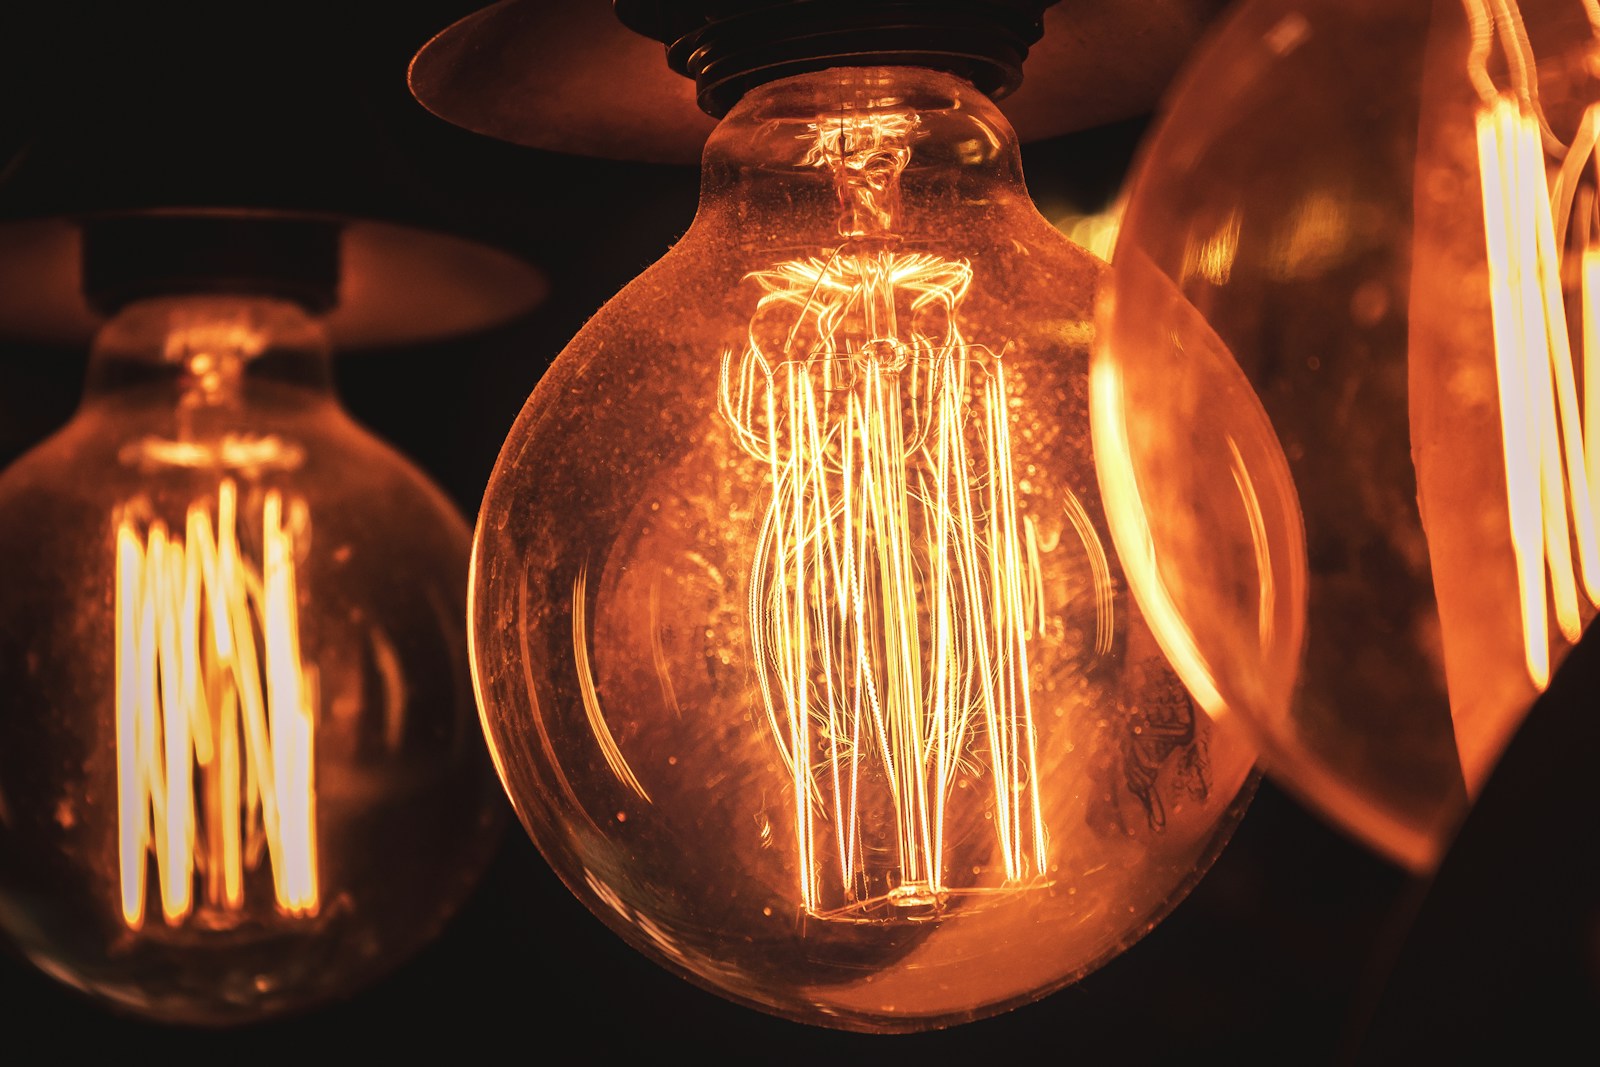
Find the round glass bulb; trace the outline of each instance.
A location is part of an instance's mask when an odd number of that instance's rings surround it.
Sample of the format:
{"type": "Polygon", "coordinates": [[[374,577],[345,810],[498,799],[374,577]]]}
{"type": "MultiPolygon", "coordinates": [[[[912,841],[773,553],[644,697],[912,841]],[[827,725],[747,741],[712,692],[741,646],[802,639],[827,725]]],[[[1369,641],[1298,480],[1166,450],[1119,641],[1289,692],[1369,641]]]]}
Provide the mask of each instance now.
{"type": "Polygon", "coordinates": [[[0,929],[46,973],[121,1010],[173,1023],[238,1023],[344,996],[395,965],[434,934],[481,874],[497,837],[503,803],[475,724],[461,609],[470,535],[460,514],[416,468],[356,424],[333,398],[322,328],[291,303],[256,297],[172,296],[131,303],[96,336],[84,403],[70,422],[0,475],[0,693],[0,929]]]}
{"type": "Polygon", "coordinates": [[[705,149],[701,206],[685,237],[602,308],[552,364],[512,429],[488,485],[475,538],[469,620],[474,678],[492,754],[527,831],[572,891],[627,941],[666,967],[732,1000],[803,1022],[869,1032],[948,1026],[1028,1002],[1084,974],[1136,941],[1186,893],[1224,842],[1246,804],[1255,754],[1239,732],[1196,709],[1128,597],[1106,531],[1087,426],[1089,314],[1104,264],[1069,242],[1036,212],[1023,185],[1015,139],[1001,114],[966,82],[928,69],[842,68],[779,80],[751,91],[716,128],[705,149]]]}
{"type": "Polygon", "coordinates": [[[1178,81],[1132,175],[1095,357],[1095,439],[1114,445],[1128,508],[1114,513],[1112,536],[1124,555],[1148,564],[1129,573],[1134,592],[1191,689],[1252,725],[1267,770],[1334,823],[1411,870],[1431,870],[1515,727],[1600,604],[1600,339],[1595,136],[1600,126],[1600,8],[1574,0],[1248,0],[1215,31],[1178,81]]]}

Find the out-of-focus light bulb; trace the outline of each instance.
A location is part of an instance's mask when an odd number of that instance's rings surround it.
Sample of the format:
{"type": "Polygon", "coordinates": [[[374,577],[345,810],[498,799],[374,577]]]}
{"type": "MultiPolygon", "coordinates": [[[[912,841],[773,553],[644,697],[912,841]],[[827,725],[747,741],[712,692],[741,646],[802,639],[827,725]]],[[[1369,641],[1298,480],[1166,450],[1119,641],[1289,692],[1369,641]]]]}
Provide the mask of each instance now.
{"type": "Polygon", "coordinates": [[[1111,259],[1121,221],[1122,207],[1120,201],[1101,210],[1087,213],[1069,212],[1061,215],[1053,220],[1056,227],[1070,240],[1107,261],[1111,259]]]}
{"type": "Polygon", "coordinates": [[[1085,974],[1145,934],[1203,873],[1245,808],[1255,754],[1231,723],[1215,721],[1192,703],[1128,596],[1106,532],[1087,428],[1088,317],[1103,265],[1055,231],[1029,201],[1009,125],[969,80],[921,66],[827,67],[749,87],[706,144],[700,211],[682,240],[599,311],[552,365],[512,429],[485,493],[475,542],[469,620],[476,691],[497,767],[529,833],[575,895],[646,956],[730,999],[803,1022],[869,1032],[948,1026],[1024,1004],[1085,974]]]}
{"type": "Polygon", "coordinates": [[[433,935],[475,882],[497,837],[500,798],[474,722],[459,596],[467,575],[468,529],[456,510],[416,468],[345,415],[331,392],[319,282],[290,272],[302,254],[317,268],[335,253],[335,230],[323,222],[150,216],[97,221],[86,230],[85,267],[93,294],[115,310],[94,341],[85,400],[72,421],[0,475],[0,558],[5,559],[0,635],[0,928],[45,972],[122,1010],[166,1021],[214,1025],[247,1021],[346,995],[390,968],[433,935]],[[198,266],[214,253],[236,265],[250,261],[249,248],[185,243],[262,239],[263,275],[208,280],[198,266]],[[139,255],[149,239],[164,242],[148,264],[139,255]]]}
{"type": "Polygon", "coordinates": [[[1289,3],[1249,0],[1217,30],[1180,80],[1132,178],[1096,358],[1095,437],[1120,457],[1130,508],[1113,512],[1112,533],[1124,556],[1149,562],[1130,582],[1188,683],[1254,726],[1269,770],[1339,825],[1411,869],[1430,870],[1526,710],[1600,604],[1600,550],[1596,522],[1600,357],[1596,355],[1596,134],[1600,127],[1600,8],[1586,0],[1470,0],[1289,3]],[[1305,641],[1258,624],[1272,603],[1304,617],[1305,641]]]}

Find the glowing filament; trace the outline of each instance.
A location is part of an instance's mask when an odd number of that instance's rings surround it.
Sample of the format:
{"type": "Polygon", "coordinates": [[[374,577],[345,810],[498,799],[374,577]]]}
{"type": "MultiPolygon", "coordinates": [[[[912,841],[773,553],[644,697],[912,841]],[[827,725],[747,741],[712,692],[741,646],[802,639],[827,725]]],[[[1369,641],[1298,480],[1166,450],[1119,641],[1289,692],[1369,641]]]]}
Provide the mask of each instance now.
{"type": "Polygon", "coordinates": [[[1575,367],[1561,285],[1562,245],[1557,240],[1538,117],[1513,95],[1502,94],[1478,113],[1477,130],[1511,540],[1516,562],[1526,660],[1531,680],[1542,690],[1549,678],[1550,611],[1564,640],[1576,643],[1582,631],[1578,584],[1591,604],[1600,605],[1600,539],[1596,536],[1594,462],[1595,458],[1596,360],[1591,309],[1590,254],[1583,250],[1585,411],[1580,413],[1575,367]]]}
{"type": "Polygon", "coordinates": [[[936,342],[913,331],[904,346],[882,340],[852,351],[828,331],[808,359],[771,363],[753,341],[736,370],[726,361],[722,405],[749,452],[771,467],[772,497],[760,530],[751,588],[752,633],[766,710],[794,779],[798,845],[807,907],[818,907],[815,804],[831,814],[838,873],[851,901],[865,862],[859,816],[867,767],[876,766],[893,801],[901,895],[943,892],[943,830],[947,802],[980,732],[987,742],[1000,851],[1008,880],[1044,866],[1026,646],[1041,611],[1037,566],[1014,491],[1004,362],[963,343],[953,325],[954,304],[966,283],[966,267],[937,259],[881,253],[873,258],[785,264],[769,275],[769,302],[808,298],[819,325],[837,316],[872,284],[909,288],[919,301],[945,301],[950,335],[936,342]]]}
{"type": "Polygon", "coordinates": [[[260,569],[244,557],[236,527],[237,489],[230,478],[220,485],[214,523],[208,501],[190,504],[183,531],[170,531],[162,521],[140,522],[137,504],[125,509],[116,526],[116,725],[121,903],[124,922],[135,930],[145,921],[147,868],[153,859],[165,922],[179,924],[195,910],[196,882],[205,908],[217,912],[239,911],[245,905],[245,874],[268,859],[278,910],[291,915],[315,914],[318,905],[314,764],[315,678],[301,659],[294,556],[297,517],[276,490],[264,494],[260,569]]]}
{"type": "Polygon", "coordinates": [[[899,172],[908,157],[906,116],[863,116],[819,123],[809,164],[835,169],[845,244],[828,256],[794,259],[750,276],[762,289],[744,351],[725,354],[718,402],[741,447],[767,469],[771,496],[757,536],[748,607],[755,664],[768,720],[791,776],[802,900],[809,913],[859,918],[881,917],[880,905],[937,908],[952,890],[944,849],[956,792],[985,778],[999,867],[1008,883],[1042,875],[1047,865],[1030,694],[1028,643],[1044,616],[1036,533],[1017,500],[1011,446],[1009,393],[1004,360],[961,337],[956,314],[972,277],[969,264],[929,254],[886,250],[875,239],[892,227],[899,172]]]}

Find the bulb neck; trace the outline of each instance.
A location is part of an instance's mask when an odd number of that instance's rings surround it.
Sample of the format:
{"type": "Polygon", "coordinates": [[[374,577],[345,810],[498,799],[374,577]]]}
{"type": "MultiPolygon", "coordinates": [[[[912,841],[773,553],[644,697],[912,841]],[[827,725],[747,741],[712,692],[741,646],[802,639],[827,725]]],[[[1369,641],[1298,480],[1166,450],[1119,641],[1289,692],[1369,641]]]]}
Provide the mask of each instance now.
{"type": "Polygon", "coordinates": [[[264,403],[296,405],[334,400],[328,341],[322,326],[297,303],[273,296],[200,294],[149,297],[127,304],[102,327],[92,345],[84,404],[129,403],[190,413],[212,411],[224,414],[264,403]]]}
{"type": "Polygon", "coordinates": [[[718,223],[719,239],[757,245],[777,234],[815,246],[904,242],[936,237],[951,223],[1016,207],[1036,215],[1023,180],[1019,148],[1011,126],[986,95],[958,76],[925,67],[839,67],[765,83],[746,94],[713,131],[704,152],[699,223],[718,223]]]}
{"type": "Polygon", "coordinates": [[[743,97],[758,86],[787,77],[844,66],[914,66],[950,72],[997,100],[1020,85],[1024,58],[1043,34],[1043,12],[1054,0],[719,0],[614,0],[614,12],[628,28],[666,44],[669,67],[695,80],[699,107],[721,119],[743,97]]]}

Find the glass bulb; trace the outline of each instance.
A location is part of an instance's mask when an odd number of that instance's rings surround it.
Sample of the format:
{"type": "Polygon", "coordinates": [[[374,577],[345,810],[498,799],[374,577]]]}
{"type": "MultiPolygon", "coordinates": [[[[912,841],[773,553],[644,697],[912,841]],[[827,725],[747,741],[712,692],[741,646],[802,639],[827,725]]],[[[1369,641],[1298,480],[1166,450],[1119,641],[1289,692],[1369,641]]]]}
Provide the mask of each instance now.
{"type": "Polygon", "coordinates": [[[488,484],[475,540],[469,618],[475,685],[496,765],[529,833],[572,891],[626,940],[663,965],[730,999],[803,1022],[870,1032],[947,1026],[1023,1004],[1084,974],[1142,936],[1195,883],[1246,805],[1254,753],[1238,732],[1196,710],[1129,599],[1105,531],[1087,424],[1088,316],[1103,265],[1052,229],[1027,198],[1013,134],[992,103],[961,80],[923,68],[841,68],[779,80],[749,92],[707,142],[699,212],[676,247],[614,297],[559,355],[516,421],[488,484]]]}
{"type": "Polygon", "coordinates": [[[0,559],[5,560],[0,630],[0,926],[43,971],[122,1010],[176,1023],[238,1023],[345,995],[401,960],[436,932],[485,867],[501,821],[498,788],[475,729],[460,605],[470,538],[460,514],[416,468],[349,419],[331,394],[322,328],[290,302],[242,296],[173,296],[136,301],[108,321],[95,340],[84,403],[71,422],[0,475],[0,559]]]}
{"type": "Polygon", "coordinates": [[[1430,870],[1523,715],[1600,604],[1600,545],[1595,534],[1600,407],[1595,134],[1600,127],[1600,9],[1577,0],[1254,0],[1241,4],[1190,64],[1134,170],[1096,352],[1094,430],[1119,453],[1130,508],[1113,514],[1112,535],[1126,557],[1147,561],[1130,583],[1191,687],[1253,725],[1268,770],[1360,840],[1413,870],[1430,870]]]}

